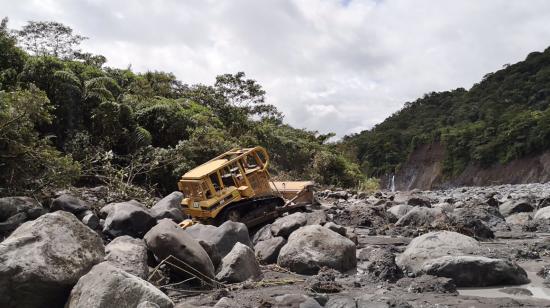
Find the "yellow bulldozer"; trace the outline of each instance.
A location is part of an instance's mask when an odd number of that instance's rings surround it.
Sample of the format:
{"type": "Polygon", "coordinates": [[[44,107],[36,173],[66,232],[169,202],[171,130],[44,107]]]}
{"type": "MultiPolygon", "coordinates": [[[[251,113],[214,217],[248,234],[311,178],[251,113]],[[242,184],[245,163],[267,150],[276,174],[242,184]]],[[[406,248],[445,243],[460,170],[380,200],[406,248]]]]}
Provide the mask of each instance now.
{"type": "Polygon", "coordinates": [[[273,219],[285,212],[298,211],[313,202],[313,182],[308,181],[296,182],[273,182],[268,171],[269,159],[267,151],[262,147],[257,146],[253,148],[238,148],[230,150],[191,170],[183,175],[178,183],[178,188],[184,195],[182,202],[183,211],[192,218],[179,224],[184,228],[191,224],[198,222],[208,224],[219,225],[228,220],[242,222],[251,227],[273,219]]]}

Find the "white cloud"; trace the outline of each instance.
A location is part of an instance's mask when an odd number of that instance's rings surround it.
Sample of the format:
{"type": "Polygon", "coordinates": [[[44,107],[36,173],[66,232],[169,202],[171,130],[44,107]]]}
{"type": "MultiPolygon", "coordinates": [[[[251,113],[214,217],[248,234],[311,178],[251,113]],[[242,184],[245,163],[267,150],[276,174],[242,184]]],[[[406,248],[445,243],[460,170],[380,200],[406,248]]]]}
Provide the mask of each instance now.
{"type": "Polygon", "coordinates": [[[68,24],[78,32],[91,38],[83,44],[87,50],[105,55],[110,66],[125,67],[130,63],[135,71],[162,70],[174,72],[182,81],[189,83],[212,83],[217,74],[244,71],[263,85],[268,93],[268,99],[282,110],[290,124],[324,132],[334,131],[340,136],[371,127],[400,108],[405,101],[413,100],[428,92],[470,86],[486,73],[499,69],[503,64],[520,61],[531,51],[545,49],[550,43],[550,1],[466,0],[462,1],[440,0],[359,0],[345,1],[339,0],[267,1],[245,0],[221,1],[207,0],[175,1],[95,0],[23,1],[0,0],[1,12],[11,18],[11,26],[19,27],[29,20],[55,20],[68,24]]]}

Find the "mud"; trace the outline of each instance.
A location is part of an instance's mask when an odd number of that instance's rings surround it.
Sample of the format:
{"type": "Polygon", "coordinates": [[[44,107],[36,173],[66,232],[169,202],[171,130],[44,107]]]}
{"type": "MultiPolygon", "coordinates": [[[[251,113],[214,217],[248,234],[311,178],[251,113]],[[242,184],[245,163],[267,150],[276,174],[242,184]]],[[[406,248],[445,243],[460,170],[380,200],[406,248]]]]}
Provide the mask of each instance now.
{"type": "MultiPolygon", "coordinates": [[[[455,208],[471,207],[480,202],[484,204],[500,203],[504,200],[529,195],[534,205],[550,195],[550,185],[496,186],[492,188],[462,188],[446,191],[434,191],[398,193],[364,197],[346,195],[346,199],[330,198],[321,199],[321,209],[327,213],[327,220],[335,222],[353,230],[357,237],[357,268],[346,273],[324,270],[314,276],[297,275],[275,265],[263,266],[264,280],[227,286],[224,296],[236,301],[240,307],[277,307],[276,297],[287,294],[303,294],[315,299],[322,306],[332,299],[344,299],[340,302],[351,302],[355,305],[337,307],[443,307],[550,307],[550,289],[544,282],[544,278],[536,274],[550,265],[550,232],[536,232],[545,228],[538,227],[529,232],[524,226],[508,225],[502,220],[490,226],[495,238],[480,240],[481,248],[477,255],[514,261],[527,272],[530,282],[524,285],[496,286],[485,288],[456,288],[451,279],[431,276],[403,277],[395,270],[387,256],[400,254],[414,237],[430,231],[434,226],[395,228],[395,220],[385,210],[394,204],[405,203],[411,195],[422,196],[431,200],[431,207],[447,200],[454,203],[455,208]]],[[[201,306],[213,307],[220,298],[219,291],[212,291],[178,299],[178,307],[201,306]]],[[[546,228],[549,222],[539,222],[546,228]]],[[[440,228],[446,225],[436,225],[440,228]]]]}

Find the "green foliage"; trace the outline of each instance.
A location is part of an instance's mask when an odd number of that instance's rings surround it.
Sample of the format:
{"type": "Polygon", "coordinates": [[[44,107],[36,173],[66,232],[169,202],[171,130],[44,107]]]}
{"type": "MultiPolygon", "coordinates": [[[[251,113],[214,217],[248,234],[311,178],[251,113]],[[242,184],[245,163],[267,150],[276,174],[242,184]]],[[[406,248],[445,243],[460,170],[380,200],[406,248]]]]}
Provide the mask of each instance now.
{"type": "Polygon", "coordinates": [[[358,186],[358,191],[360,192],[373,193],[380,190],[380,180],[376,178],[366,178],[366,179],[360,182],[358,186]]]}
{"type": "Polygon", "coordinates": [[[47,55],[63,58],[65,58],[73,56],[76,50],[75,49],[81,42],[87,38],[81,35],[73,34],[73,30],[69,27],[57,22],[39,22],[31,21],[20,30],[15,32],[19,42],[23,45],[25,49],[36,55],[42,56],[47,55]]]}
{"type": "Polygon", "coordinates": [[[73,161],[71,157],[63,155],[50,145],[49,139],[39,135],[36,129],[39,124],[51,122],[52,117],[50,113],[51,106],[46,95],[35,87],[31,86],[29,90],[10,92],[0,92],[0,188],[0,195],[8,195],[24,191],[36,193],[49,189],[63,187],[69,184],[80,175],[79,164],[73,161]]]}
{"type": "Polygon", "coordinates": [[[447,176],[454,176],[462,172],[467,165],[471,163],[486,167],[496,163],[504,163],[550,149],[550,125],[548,121],[550,113],[550,47],[541,53],[537,52],[529,54],[526,60],[512,65],[505,65],[503,69],[486,75],[480,83],[476,84],[468,91],[461,89],[437,93],[431,93],[411,103],[406,103],[401,110],[370,130],[343,139],[345,146],[356,148],[356,157],[369,176],[380,176],[390,173],[394,173],[416,147],[423,144],[440,143],[445,147],[444,171],[447,176]]]}
{"type": "Polygon", "coordinates": [[[342,155],[329,151],[320,151],[315,155],[313,163],[313,172],[315,180],[321,183],[343,187],[355,187],[364,179],[364,175],[361,172],[358,165],[350,162],[342,155]]]}
{"type": "Polygon", "coordinates": [[[70,184],[77,185],[91,185],[104,184],[109,188],[109,195],[125,199],[133,198],[150,203],[152,192],[164,194],[177,189],[176,184],[179,177],[188,170],[232,148],[261,145],[266,147],[271,156],[273,174],[281,178],[314,179],[323,184],[355,187],[363,178],[358,166],[327,141],[332,135],[320,135],[316,132],[299,129],[283,124],[282,115],[275,107],[265,101],[265,91],[258,83],[241,72],[218,76],[214,85],[184,85],[171,73],[155,71],[138,74],[131,70],[104,67],[105,57],[74,50],[83,37],[73,34],[72,29],[58,23],[44,22],[31,22],[13,37],[4,20],[0,26],[0,92],[1,103],[0,118],[0,168],[0,187],[6,187],[0,194],[52,189],[70,184]],[[17,41],[33,54],[29,55],[16,46],[17,41]]]}
{"type": "Polygon", "coordinates": [[[4,18],[0,24],[0,90],[12,90],[15,88],[17,81],[17,76],[22,70],[26,60],[26,54],[16,46],[16,40],[9,32],[7,25],[8,19],[4,18]]]}

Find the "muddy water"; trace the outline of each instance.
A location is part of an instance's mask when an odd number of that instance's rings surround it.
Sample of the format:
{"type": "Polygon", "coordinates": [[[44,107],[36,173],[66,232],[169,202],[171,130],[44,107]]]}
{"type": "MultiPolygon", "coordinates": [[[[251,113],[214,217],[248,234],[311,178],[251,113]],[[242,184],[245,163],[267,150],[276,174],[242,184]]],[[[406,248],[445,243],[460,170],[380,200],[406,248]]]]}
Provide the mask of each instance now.
{"type": "Polygon", "coordinates": [[[485,297],[490,298],[500,298],[504,297],[520,299],[532,298],[536,298],[550,300],[550,289],[543,284],[543,279],[536,274],[536,271],[532,271],[538,264],[530,262],[532,263],[520,264],[526,271],[531,282],[523,285],[494,287],[474,288],[459,288],[458,290],[461,295],[485,297]],[[533,296],[509,294],[502,292],[503,289],[508,287],[523,288],[532,292],[533,296]]]}

